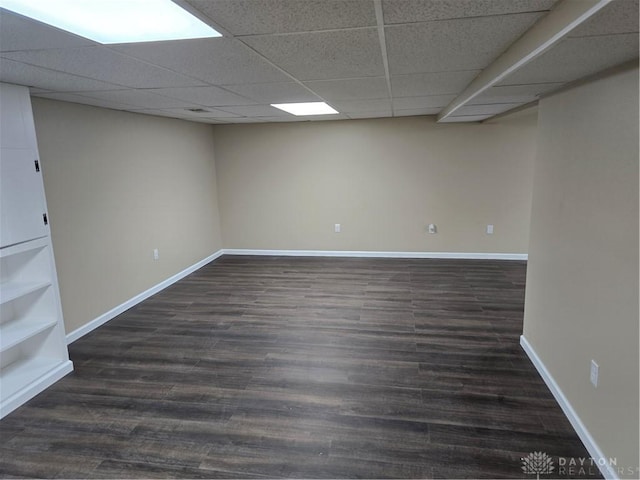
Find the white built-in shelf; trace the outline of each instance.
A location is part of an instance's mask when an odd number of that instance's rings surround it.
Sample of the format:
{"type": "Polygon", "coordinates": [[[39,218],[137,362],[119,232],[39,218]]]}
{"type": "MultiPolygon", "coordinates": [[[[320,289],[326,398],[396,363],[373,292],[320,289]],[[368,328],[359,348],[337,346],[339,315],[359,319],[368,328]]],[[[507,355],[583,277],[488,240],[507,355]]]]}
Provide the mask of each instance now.
{"type": "Polygon", "coordinates": [[[0,123],[11,135],[0,135],[0,155],[3,160],[0,164],[0,216],[2,223],[0,230],[0,419],[73,370],[73,366],[68,357],[55,265],[48,222],[46,200],[28,87],[0,83],[0,123]]]}
{"type": "Polygon", "coordinates": [[[52,319],[39,319],[36,321],[32,321],[28,324],[19,320],[13,321],[0,325],[0,352],[3,352],[13,347],[34,336],[54,327],[58,320],[54,318],[52,319]]]}
{"type": "Polygon", "coordinates": [[[51,286],[51,281],[42,281],[38,282],[30,282],[10,283],[1,285],[0,304],[4,304],[51,286]]]}
{"type": "Polygon", "coordinates": [[[27,359],[17,361],[0,370],[0,386],[2,390],[2,394],[4,398],[9,398],[27,385],[37,380],[49,372],[57,368],[65,362],[61,360],[44,357],[31,357],[27,359]]]}

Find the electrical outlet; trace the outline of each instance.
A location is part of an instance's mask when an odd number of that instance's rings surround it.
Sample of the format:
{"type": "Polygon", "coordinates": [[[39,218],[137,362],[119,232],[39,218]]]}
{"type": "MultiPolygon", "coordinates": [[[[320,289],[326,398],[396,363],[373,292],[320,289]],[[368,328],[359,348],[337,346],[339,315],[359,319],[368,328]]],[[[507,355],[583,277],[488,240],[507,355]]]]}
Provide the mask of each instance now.
{"type": "Polygon", "coordinates": [[[492,235],[494,232],[494,225],[492,224],[488,224],[486,229],[486,233],[490,235],[492,235]]]}
{"type": "Polygon", "coordinates": [[[429,224],[427,228],[429,234],[436,234],[437,232],[437,226],[434,224],[429,224]]]}
{"type": "Polygon", "coordinates": [[[337,233],[341,233],[341,224],[335,224],[334,227],[334,232],[337,233]]]}
{"type": "Polygon", "coordinates": [[[599,366],[594,360],[591,360],[590,377],[590,381],[596,388],[598,384],[599,366]]]}
{"type": "Polygon", "coordinates": [[[159,249],[155,248],[153,251],[153,259],[155,260],[159,260],[159,249]]]}

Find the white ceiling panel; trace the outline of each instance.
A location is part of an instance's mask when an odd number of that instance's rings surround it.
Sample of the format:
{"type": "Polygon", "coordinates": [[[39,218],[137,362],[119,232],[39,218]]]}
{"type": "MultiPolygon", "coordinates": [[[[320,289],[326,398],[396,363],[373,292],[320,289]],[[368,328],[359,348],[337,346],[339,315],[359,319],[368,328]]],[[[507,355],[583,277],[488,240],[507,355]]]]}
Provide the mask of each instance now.
{"type": "Polygon", "coordinates": [[[413,108],[411,109],[404,109],[394,110],[394,116],[398,117],[407,116],[414,116],[433,115],[437,115],[441,110],[441,108],[413,108]]]}
{"type": "Polygon", "coordinates": [[[216,118],[206,117],[200,117],[189,115],[182,115],[181,112],[169,109],[170,110],[158,109],[143,109],[139,110],[129,110],[130,112],[140,114],[163,117],[193,121],[205,123],[218,124],[225,123],[229,123],[224,120],[216,118]]]}
{"type": "MultiPolygon", "coordinates": [[[[270,122],[268,123],[277,122],[281,123],[284,122],[318,121],[345,120],[347,120],[351,117],[343,114],[326,115],[312,116],[299,116],[299,117],[287,114],[286,116],[274,117],[258,117],[255,119],[265,122],[270,122]]],[[[246,118],[244,123],[250,123],[251,118],[246,118]]]]}
{"type": "Polygon", "coordinates": [[[391,117],[393,116],[391,110],[380,110],[382,111],[369,112],[349,113],[347,117],[354,119],[382,118],[391,117]]]}
{"type": "Polygon", "coordinates": [[[390,24],[424,22],[438,20],[471,17],[479,17],[519,13],[548,11],[558,0],[432,0],[428,1],[422,0],[383,0],[382,4],[385,24],[390,24]]]}
{"type": "Polygon", "coordinates": [[[64,92],[65,91],[84,91],[116,89],[120,87],[117,85],[46,69],[25,64],[2,58],[0,58],[0,81],[8,83],[13,83],[38,88],[44,90],[64,92]]]}
{"type": "Polygon", "coordinates": [[[162,109],[132,109],[130,110],[132,113],[136,113],[148,115],[158,116],[174,118],[187,118],[187,115],[182,115],[183,109],[166,109],[168,110],[162,109]]]}
{"type": "MultiPolygon", "coordinates": [[[[203,112],[197,111],[192,111],[188,108],[169,109],[161,109],[166,115],[184,118],[217,118],[230,119],[235,117],[239,117],[239,115],[210,107],[202,107],[203,112]]],[[[140,109],[139,111],[145,110],[154,111],[154,109],[140,109]]]]}
{"type": "Polygon", "coordinates": [[[248,37],[244,38],[246,42],[271,61],[277,64],[290,74],[301,80],[334,79],[385,75],[377,29],[373,28],[326,32],[248,37]]]}
{"type": "Polygon", "coordinates": [[[188,0],[189,4],[234,35],[246,35],[297,32],[371,26],[376,24],[374,5],[372,0],[188,0]]]}
{"type": "Polygon", "coordinates": [[[478,69],[484,68],[539,19],[544,14],[538,13],[520,14],[462,19],[394,26],[385,28],[390,71],[391,75],[429,72],[439,72],[478,69]]]}
{"type": "Polygon", "coordinates": [[[130,110],[136,107],[135,106],[102,100],[84,96],[79,94],[67,93],[47,92],[49,93],[35,93],[34,96],[37,97],[45,98],[62,101],[82,104],[99,107],[120,110],[130,110]]]}
{"type": "Polygon", "coordinates": [[[256,102],[218,87],[209,86],[203,87],[177,87],[171,88],[153,89],[152,92],[160,95],[203,106],[219,106],[232,105],[255,104],[256,102]]]}
{"type": "Polygon", "coordinates": [[[361,78],[334,80],[324,80],[304,82],[307,86],[323,98],[329,101],[380,98],[387,96],[388,92],[386,78],[382,77],[367,77],[361,78]]]}
{"type": "MultiPolygon", "coordinates": [[[[260,103],[265,104],[278,103],[307,102],[320,101],[321,99],[299,84],[294,82],[286,82],[284,83],[265,83],[238,85],[231,85],[225,86],[225,88],[245,97],[252,99],[251,104],[260,103]]],[[[234,103],[238,105],[242,103],[234,103]]]]}
{"type": "Polygon", "coordinates": [[[570,36],[583,36],[602,35],[639,32],[639,0],[614,0],[591,18],[577,28],[570,32],[570,36]]]}
{"type": "Polygon", "coordinates": [[[269,105],[242,105],[240,106],[233,106],[223,107],[220,109],[241,116],[264,117],[291,116],[287,113],[269,105]]]}
{"type": "MultiPolygon", "coordinates": [[[[261,123],[270,122],[283,121],[281,117],[237,117],[239,118],[229,119],[229,123],[248,123],[246,124],[255,123],[261,123]]],[[[290,120],[284,120],[287,121],[292,121],[290,120]]]]}
{"type": "MultiPolygon", "coordinates": [[[[3,10],[0,16],[0,81],[30,86],[34,95],[90,105],[211,123],[222,122],[308,121],[439,114],[475,77],[556,4],[556,0],[380,0],[384,17],[388,72],[383,59],[374,0],[175,0],[221,28],[225,36],[217,38],[104,46],[3,10]],[[338,116],[296,117],[274,108],[268,104],[324,100],[341,112],[338,116]],[[203,108],[206,112],[190,112],[188,108],[203,108]],[[389,96],[388,80],[393,90],[389,96]]],[[[498,84],[486,90],[455,112],[452,121],[478,121],[536,99],[568,83],[638,57],[638,0],[615,0],[552,48],[498,84]]]]}
{"type": "Polygon", "coordinates": [[[0,52],[10,51],[39,49],[62,48],[69,48],[93,45],[96,45],[96,43],[82,37],[77,36],[39,22],[31,20],[27,18],[6,10],[0,8],[0,52]]]}
{"type": "Polygon", "coordinates": [[[619,35],[568,38],[503,80],[500,85],[555,82],[568,82],[590,75],[633,59],[638,58],[638,34],[623,34],[619,35]]]}
{"type": "MultiPolygon", "coordinates": [[[[348,120],[349,116],[345,114],[335,114],[331,115],[324,115],[308,116],[298,117],[304,121],[327,121],[344,120],[348,120]]],[[[291,119],[294,120],[297,118],[292,116],[291,115],[291,119]]]]}
{"type": "Polygon", "coordinates": [[[382,99],[356,100],[344,100],[332,102],[331,105],[337,110],[342,113],[345,113],[349,115],[352,113],[357,113],[381,111],[391,111],[391,101],[387,98],[382,99]]]}
{"type": "Polygon", "coordinates": [[[418,109],[431,108],[429,109],[437,108],[439,109],[446,106],[457,96],[455,95],[430,95],[432,96],[412,97],[404,97],[394,98],[393,101],[394,110],[418,109]]]}
{"type": "Polygon", "coordinates": [[[189,102],[156,94],[146,90],[117,90],[115,91],[98,91],[84,92],[83,95],[92,98],[111,103],[116,103],[121,104],[132,105],[139,108],[141,107],[149,109],[162,109],[169,108],[194,107],[195,105],[189,102]]]}
{"type": "Polygon", "coordinates": [[[237,40],[226,38],[211,38],[190,40],[117,45],[112,47],[120,52],[201,80],[207,83],[218,85],[275,82],[291,81],[292,80],[237,40]]]}
{"type": "Polygon", "coordinates": [[[3,53],[3,57],[33,65],[77,75],[132,88],[145,88],[201,85],[202,83],[174,72],[147,64],[128,57],[101,46],[102,47],[92,47],[15,52],[3,53]]]}
{"type": "Polygon", "coordinates": [[[188,118],[187,120],[194,122],[200,123],[211,124],[227,124],[230,123],[219,119],[211,118],[188,118]]]}
{"type": "Polygon", "coordinates": [[[507,103],[503,104],[497,104],[475,105],[467,105],[462,107],[455,111],[455,116],[493,115],[499,114],[517,107],[523,104],[521,103],[507,103]]]}
{"type": "Polygon", "coordinates": [[[391,77],[391,81],[393,97],[404,97],[449,94],[456,94],[466,87],[470,81],[477,76],[480,70],[474,70],[470,71],[464,71],[401,75],[395,75],[391,77]]]}

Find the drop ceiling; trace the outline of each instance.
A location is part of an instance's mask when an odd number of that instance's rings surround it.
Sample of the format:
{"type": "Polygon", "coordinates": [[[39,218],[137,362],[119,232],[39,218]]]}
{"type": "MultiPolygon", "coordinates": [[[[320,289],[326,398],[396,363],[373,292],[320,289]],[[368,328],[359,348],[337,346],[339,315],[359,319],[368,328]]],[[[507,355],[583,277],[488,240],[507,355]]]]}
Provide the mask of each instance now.
{"type": "MultiPolygon", "coordinates": [[[[428,115],[438,115],[507,50],[563,3],[585,1],[579,0],[174,0],[224,34],[219,38],[128,44],[102,45],[1,9],[0,14],[0,81],[29,86],[33,96],[206,123],[246,123],[428,115]],[[341,114],[323,117],[296,117],[269,106],[273,103],[302,102],[325,101],[341,114]]],[[[454,122],[480,121],[532,102],[572,82],[638,58],[638,0],[613,0],[560,38],[550,48],[474,96],[442,120],[454,122]]]]}

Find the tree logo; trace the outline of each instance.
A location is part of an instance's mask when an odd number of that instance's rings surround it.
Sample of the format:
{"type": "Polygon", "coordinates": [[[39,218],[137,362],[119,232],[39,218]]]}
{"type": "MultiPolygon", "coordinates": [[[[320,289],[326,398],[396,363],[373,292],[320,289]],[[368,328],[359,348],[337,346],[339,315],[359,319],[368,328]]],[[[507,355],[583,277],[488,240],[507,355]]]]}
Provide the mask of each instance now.
{"type": "Polygon", "coordinates": [[[522,469],[525,474],[536,474],[536,478],[539,479],[541,475],[551,474],[555,468],[553,464],[553,459],[543,452],[532,452],[525,457],[521,458],[522,462],[522,469]]]}

